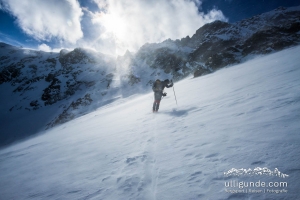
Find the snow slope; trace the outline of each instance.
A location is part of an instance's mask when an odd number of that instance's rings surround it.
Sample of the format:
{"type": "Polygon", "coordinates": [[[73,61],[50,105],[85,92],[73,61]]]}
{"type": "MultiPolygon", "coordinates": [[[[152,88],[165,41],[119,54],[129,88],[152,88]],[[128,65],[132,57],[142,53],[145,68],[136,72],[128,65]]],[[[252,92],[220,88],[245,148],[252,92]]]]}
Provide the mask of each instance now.
{"type": "Polygon", "coordinates": [[[35,137],[0,150],[0,199],[164,199],[272,199],[300,199],[300,173],[299,149],[300,139],[300,79],[299,56],[300,46],[262,57],[259,57],[240,65],[222,69],[212,74],[193,79],[189,78],[175,84],[178,106],[175,102],[172,88],[166,89],[168,96],[162,100],[160,112],[154,115],[151,111],[153,97],[152,93],[120,99],[93,112],[57,127],[51,129],[35,137]],[[273,188],[259,187],[250,189],[286,189],[286,193],[272,193],[264,191],[260,193],[234,193],[237,187],[229,188],[225,186],[227,181],[277,182],[286,181],[289,186],[273,188]],[[265,175],[255,176],[224,177],[224,173],[233,168],[253,168],[266,167],[272,170],[278,168],[282,173],[290,175],[286,178],[265,175]]]}
{"type": "Polygon", "coordinates": [[[159,43],[145,44],[135,53],[127,52],[122,56],[115,58],[86,48],[76,48],[70,51],[62,50],[58,53],[37,51],[16,47],[0,42],[0,147],[7,145],[43,130],[66,122],[90,112],[104,105],[117,99],[127,97],[133,94],[150,92],[153,81],[157,79],[171,79],[178,81],[192,74],[196,77],[213,72],[221,68],[243,62],[256,55],[273,53],[289,47],[300,45],[300,6],[287,8],[281,8],[231,24],[219,21],[214,21],[199,28],[192,37],[173,40],[169,39],[159,43]]]}

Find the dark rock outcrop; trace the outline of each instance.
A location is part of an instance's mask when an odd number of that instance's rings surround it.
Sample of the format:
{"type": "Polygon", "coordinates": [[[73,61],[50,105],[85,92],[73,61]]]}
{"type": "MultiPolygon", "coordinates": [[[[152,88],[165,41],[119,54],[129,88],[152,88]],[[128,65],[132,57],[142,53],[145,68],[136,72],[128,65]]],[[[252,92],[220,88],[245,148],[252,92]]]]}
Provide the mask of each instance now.
{"type": "Polygon", "coordinates": [[[145,63],[150,67],[154,69],[163,69],[165,74],[170,74],[176,79],[181,79],[191,74],[196,76],[203,75],[229,65],[237,64],[249,55],[266,54],[281,50],[293,46],[300,44],[300,7],[286,8],[280,7],[278,9],[249,18],[233,24],[220,21],[215,21],[205,25],[197,30],[193,36],[173,41],[169,39],[161,43],[155,44],[146,44],[142,46],[133,59],[136,62],[145,63]],[[200,65],[192,65],[193,61],[200,65]]]}

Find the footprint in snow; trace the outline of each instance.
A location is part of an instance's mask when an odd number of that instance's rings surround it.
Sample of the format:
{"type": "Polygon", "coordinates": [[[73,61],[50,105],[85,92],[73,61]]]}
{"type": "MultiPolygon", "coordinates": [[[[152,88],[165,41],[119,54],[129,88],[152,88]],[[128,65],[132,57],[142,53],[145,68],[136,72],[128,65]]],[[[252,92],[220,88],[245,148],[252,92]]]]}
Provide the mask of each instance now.
{"type": "Polygon", "coordinates": [[[201,173],[202,175],[202,171],[198,171],[190,175],[190,177],[189,181],[191,181],[199,177],[200,175],[201,173]]]}
{"type": "Polygon", "coordinates": [[[147,157],[146,155],[142,155],[140,156],[130,157],[126,159],[126,163],[129,164],[129,165],[134,163],[139,160],[143,162],[147,157]]]}
{"type": "Polygon", "coordinates": [[[205,158],[209,158],[214,157],[220,155],[217,153],[213,153],[215,154],[211,154],[205,157],[205,158]]]}
{"type": "Polygon", "coordinates": [[[250,164],[253,165],[261,165],[266,163],[263,161],[256,161],[250,164]]]}
{"type": "Polygon", "coordinates": [[[188,153],[184,156],[187,157],[192,156],[194,154],[192,153],[188,153]]]}
{"type": "Polygon", "coordinates": [[[202,158],[202,154],[200,153],[201,154],[197,154],[195,157],[195,158],[200,159],[202,158]]]}
{"type": "Polygon", "coordinates": [[[104,178],[103,177],[102,182],[109,179],[111,177],[109,176],[104,178]]]}
{"type": "Polygon", "coordinates": [[[201,146],[204,146],[209,144],[211,143],[205,143],[201,144],[201,146]]]}

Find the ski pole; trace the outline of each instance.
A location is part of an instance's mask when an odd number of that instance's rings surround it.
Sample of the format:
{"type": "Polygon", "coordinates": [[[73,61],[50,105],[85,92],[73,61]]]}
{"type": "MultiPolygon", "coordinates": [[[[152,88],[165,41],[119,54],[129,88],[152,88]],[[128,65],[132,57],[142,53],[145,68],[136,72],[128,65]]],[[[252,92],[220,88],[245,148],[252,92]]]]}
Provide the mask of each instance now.
{"type": "Polygon", "coordinates": [[[177,102],[177,100],[174,88],[174,83],[173,86],[173,90],[176,102],[176,105],[178,105],[177,102]]]}

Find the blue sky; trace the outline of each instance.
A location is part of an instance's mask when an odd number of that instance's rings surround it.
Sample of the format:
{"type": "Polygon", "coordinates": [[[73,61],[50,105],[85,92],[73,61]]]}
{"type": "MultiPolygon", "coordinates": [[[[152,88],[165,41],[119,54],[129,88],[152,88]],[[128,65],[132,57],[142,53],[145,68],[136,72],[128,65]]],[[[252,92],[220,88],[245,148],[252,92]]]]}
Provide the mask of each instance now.
{"type": "Polygon", "coordinates": [[[202,5],[202,9],[205,11],[212,9],[214,7],[220,9],[223,13],[229,20],[229,22],[234,22],[239,21],[243,19],[249,18],[255,15],[257,15],[277,8],[281,6],[286,7],[298,6],[300,5],[300,1],[298,0],[204,0],[202,5]]]}
{"type": "Polygon", "coordinates": [[[179,39],[188,35],[192,36],[197,29],[206,23],[216,20],[220,20],[227,21],[231,23],[274,9],[280,6],[288,7],[300,5],[299,0],[213,0],[174,0],[168,1],[154,0],[148,1],[138,0],[133,2],[116,0],[53,0],[49,1],[35,0],[0,0],[0,41],[17,46],[19,46],[47,51],[58,51],[63,48],[67,48],[72,49],[76,47],[82,47],[91,48],[101,52],[113,55],[122,54],[128,49],[135,52],[142,45],[147,42],[151,43],[156,42],[160,42],[168,38],[175,39],[179,39]]]}

